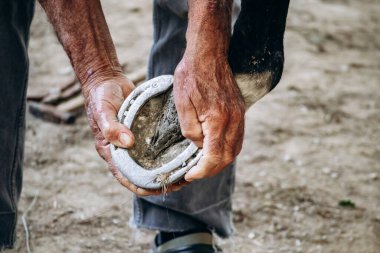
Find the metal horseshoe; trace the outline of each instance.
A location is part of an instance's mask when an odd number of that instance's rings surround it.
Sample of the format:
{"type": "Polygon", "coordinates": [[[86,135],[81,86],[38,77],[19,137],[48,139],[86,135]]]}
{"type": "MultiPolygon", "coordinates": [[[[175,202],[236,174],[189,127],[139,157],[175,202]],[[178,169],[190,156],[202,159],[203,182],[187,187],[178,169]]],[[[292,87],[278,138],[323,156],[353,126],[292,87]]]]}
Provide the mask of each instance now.
{"type": "MultiPolygon", "coordinates": [[[[202,155],[202,151],[193,143],[191,142],[180,154],[170,161],[160,167],[147,169],[140,165],[132,158],[127,149],[117,147],[111,144],[110,149],[113,162],[121,173],[132,183],[144,189],[158,189],[166,186],[163,184],[172,184],[183,178],[187,171],[197,164],[202,155]],[[165,180],[162,179],[162,175],[165,175],[165,180]]],[[[118,113],[118,121],[130,129],[141,108],[152,98],[164,93],[172,87],[173,83],[173,75],[163,75],[150,80],[137,87],[127,98],[122,105],[118,113]]]]}

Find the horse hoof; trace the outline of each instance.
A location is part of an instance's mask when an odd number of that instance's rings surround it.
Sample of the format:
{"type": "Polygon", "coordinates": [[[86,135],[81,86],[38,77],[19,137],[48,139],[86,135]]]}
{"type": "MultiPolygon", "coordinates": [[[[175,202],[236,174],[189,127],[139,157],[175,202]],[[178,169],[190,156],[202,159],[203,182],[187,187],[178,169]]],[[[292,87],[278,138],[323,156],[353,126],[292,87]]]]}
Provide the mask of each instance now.
{"type": "Polygon", "coordinates": [[[163,75],[150,80],[137,87],[127,98],[122,105],[118,114],[118,120],[132,131],[135,137],[135,144],[133,148],[125,149],[110,145],[111,154],[114,163],[121,173],[132,183],[144,189],[155,189],[166,188],[166,186],[177,182],[183,178],[187,171],[197,164],[202,154],[201,150],[193,143],[189,140],[185,139],[181,134],[176,110],[172,93],[173,80],[173,76],[169,75],[163,75]]]}

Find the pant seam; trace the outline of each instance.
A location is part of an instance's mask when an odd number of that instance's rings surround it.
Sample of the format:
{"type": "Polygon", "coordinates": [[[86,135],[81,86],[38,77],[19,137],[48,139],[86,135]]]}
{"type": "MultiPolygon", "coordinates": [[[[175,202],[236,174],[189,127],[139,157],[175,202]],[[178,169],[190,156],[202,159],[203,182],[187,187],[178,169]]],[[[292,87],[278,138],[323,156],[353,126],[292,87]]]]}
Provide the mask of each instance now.
{"type": "Polygon", "coordinates": [[[141,203],[140,199],[136,196],[134,197],[135,199],[135,204],[136,202],[135,208],[136,206],[135,210],[136,214],[135,212],[134,216],[136,219],[135,223],[137,224],[138,223],[142,223],[141,219],[142,215],[141,207],[141,203]]]}

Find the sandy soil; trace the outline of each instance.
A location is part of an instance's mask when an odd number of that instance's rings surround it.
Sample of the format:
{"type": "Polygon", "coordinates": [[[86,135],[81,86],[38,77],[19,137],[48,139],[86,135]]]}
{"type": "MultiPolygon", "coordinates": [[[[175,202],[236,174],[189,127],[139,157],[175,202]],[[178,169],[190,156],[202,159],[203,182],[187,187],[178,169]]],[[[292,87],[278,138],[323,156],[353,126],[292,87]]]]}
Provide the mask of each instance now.
{"type": "MultiPolygon", "coordinates": [[[[245,146],[238,160],[237,186],[234,201],[234,217],[236,232],[232,238],[220,242],[226,252],[259,253],[297,252],[346,253],[380,253],[380,94],[378,90],[380,77],[380,3],[375,0],[292,0],[286,34],[286,66],[282,81],[274,91],[254,106],[247,114],[245,146]],[[341,200],[349,200],[355,204],[355,209],[338,205],[341,200]]],[[[84,115],[72,126],[61,126],[44,122],[27,115],[26,153],[23,194],[20,203],[20,216],[26,216],[30,232],[31,252],[147,252],[154,232],[135,230],[128,225],[131,212],[131,194],[116,183],[97,154],[93,146],[91,134],[84,115]]],[[[129,1],[103,0],[106,14],[121,61],[129,63],[127,72],[145,66],[152,37],[150,0],[129,1]]],[[[30,44],[31,71],[29,92],[39,92],[55,86],[73,74],[68,62],[41,10],[37,7],[30,44]]],[[[26,252],[26,240],[20,217],[16,249],[7,252],[26,252]]]]}

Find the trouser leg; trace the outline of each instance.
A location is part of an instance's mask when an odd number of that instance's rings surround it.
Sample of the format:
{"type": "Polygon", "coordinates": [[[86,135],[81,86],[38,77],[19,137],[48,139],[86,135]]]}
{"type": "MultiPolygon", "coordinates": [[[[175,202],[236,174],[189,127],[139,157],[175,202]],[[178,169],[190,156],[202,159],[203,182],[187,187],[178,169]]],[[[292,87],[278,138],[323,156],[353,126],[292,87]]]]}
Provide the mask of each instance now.
{"type": "MultiPolygon", "coordinates": [[[[165,197],[157,197],[135,198],[135,209],[134,216],[137,226],[168,231],[180,231],[194,228],[203,224],[212,227],[220,236],[227,236],[232,232],[231,215],[231,200],[234,184],[234,165],[227,168],[214,178],[197,181],[192,183],[178,192],[172,193],[165,197]]],[[[229,62],[234,74],[254,74],[269,71],[273,76],[270,88],[274,87],[280,79],[282,71],[284,58],[283,53],[283,39],[289,0],[280,1],[270,0],[236,0],[235,2],[241,3],[241,12],[237,20],[235,16],[239,13],[240,8],[235,8],[233,21],[236,21],[229,51],[229,62]],[[257,61],[252,64],[253,60],[257,61]]],[[[187,0],[155,0],[154,14],[155,36],[149,64],[149,78],[164,74],[172,74],[183,55],[186,45],[185,36],[187,24],[187,0]]],[[[253,80],[254,85],[258,80],[253,80]]]]}
{"type": "Polygon", "coordinates": [[[21,191],[24,136],[25,97],[28,73],[28,67],[27,48],[29,29],[33,14],[34,6],[34,0],[1,0],[0,3],[0,104],[0,212],[0,249],[12,247],[15,240],[15,229],[17,221],[17,204],[21,191]]]}
{"type": "MultiPolygon", "coordinates": [[[[201,180],[194,182],[177,192],[169,193],[166,197],[161,196],[145,197],[143,198],[135,197],[134,206],[134,221],[137,226],[152,229],[170,232],[178,232],[201,227],[206,226],[214,230],[221,236],[225,237],[231,234],[233,229],[231,218],[231,198],[234,186],[234,177],[235,169],[233,164],[213,178],[201,180]]],[[[173,74],[176,67],[183,55],[186,45],[185,35],[187,27],[187,5],[186,0],[154,0],[154,44],[151,51],[148,70],[148,78],[152,78],[159,75],[168,74],[173,74]]]]}

